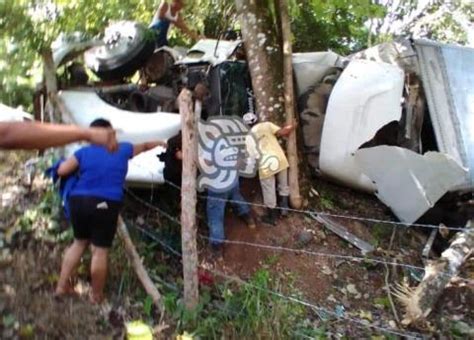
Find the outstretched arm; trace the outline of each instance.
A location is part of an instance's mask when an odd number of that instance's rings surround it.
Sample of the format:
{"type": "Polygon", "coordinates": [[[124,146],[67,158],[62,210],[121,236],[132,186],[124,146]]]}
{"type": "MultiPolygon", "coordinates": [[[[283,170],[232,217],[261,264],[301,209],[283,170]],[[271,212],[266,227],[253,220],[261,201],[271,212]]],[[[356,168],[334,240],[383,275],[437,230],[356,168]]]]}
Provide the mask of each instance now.
{"type": "Polygon", "coordinates": [[[79,162],[77,160],[75,156],[72,156],[66,160],[60,164],[60,165],[57,172],[60,177],[65,177],[77,170],[79,166],[79,162]]]}
{"type": "Polygon", "coordinates": [[[162,1],[158,7],[154,15],[153,20],[153,21],[159,19],[161,19],[160,20],[165,18],[166,11],[168,10],[168,5],[166,2],[162,1]]]}
{"type": "Polygon", "coordinates": [[[152,141],[154,142],[149,142],[138,144],[134,144],[133,147],[133,157],[141,153],[152,149],[158,146],[161,146],[166,148],[167,144],[166,142],[162,141],[152,141]]]}
{"type": "Polygon", "coordinates": [[[178,28],[185,34],[194,40],[198,40],[200,37],[200,35],[196,32],[192,30],[187,26],[186,22],[182,19],[181,15],[178,15],[178,19],[174,22],[174,25],[178,28]]]}
{"type": "Polygon", "coordinates": [[[43,149],[51,147],[60,146],[79,141],[84,141],[105,146],[111,151],[117,150],[117,143],[114,130],[101,128],[82,128],[77,126],[34,122],[4,122],[0,124],[0,148],[9,149],[43,149]]]}
{"type": "Polygon", "coordinates": [[[283,137],[287,136],[295,129],[296,125],[294,124],[290,124],[286,125],[275,133],[275,135],[279,137],[283,137]]]}

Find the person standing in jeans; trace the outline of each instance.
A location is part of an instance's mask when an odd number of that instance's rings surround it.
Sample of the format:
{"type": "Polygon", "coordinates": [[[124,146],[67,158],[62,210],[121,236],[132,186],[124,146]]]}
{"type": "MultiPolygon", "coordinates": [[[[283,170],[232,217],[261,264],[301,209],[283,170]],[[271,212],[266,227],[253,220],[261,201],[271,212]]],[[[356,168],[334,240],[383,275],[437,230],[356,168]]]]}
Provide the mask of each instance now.
{"type": "MultiPolygon", "coordinates": [[[[72,293],[74,289],[70,280],[87,246],[91,244],[92,248],[91,270],[92,286],[89,300],[93,303],[100,303],[103,298],[103,290],[106,280],[108,251],[112,244],[116,232],[118,217],[122,203],[125,179],[128,169],[128,160],[140,153],[159,146],[166,146],[166,142],[157,141],[133,145],[126,142],[119,143],[117,152],[109,152],[105,147],[93,144],[80,149],[72,156],[59,165],[57,172],[59,176],[65,177],[77,171],[79,172],[79,179],[71,190],[69,198],[69,205],[74,235],[74,242],[66,251],[63,259],[60,276],[56,289],[56,295],[62,295],[72,293]]],[[[97,119],[91,123],[91,127],[111,129],[111,124],[107,120],[97,119]]]]}
{"type": "Polygon", "coordinates": [[[224,192],[218,192],[208,188],[207,205],[207,215],[209,230],[209,235],[211,248],[214,253],[219,256],[222,256],[222,246],[225,239],[224,228],[224,218],[226,205],[228,201],[231,203],[234,213],[242,219],[250,229],[256,228],[255,221],[251,215],[250,208],[248,204],[241,194],[239,186],[239,181],[237,180],[235,184],[231,188],[224,192]]]}
{"type": "Polygon", "coordinates": [[[278,141],[277,137],[281,137],[289,135],[294,129],[294,125],[288,124],[282,128],[270,122],[265,122],[257,123],[257,117],[254,113],[250,112],[243,116],[244,122],[251,127],[250,132],[246,139],[247,152],[258,161],[259,177],[262,190],[263,201],[266,208],[266,214],[262,217],[262,222],[275,226],[278,213],[276,209],[277,205],[276,188],[274,188],[278,182],[279,206],[284,217],[288,214],[288,199],[289,195],[288,176],[288,170],[289,164],[285,154],[278,141]]]}

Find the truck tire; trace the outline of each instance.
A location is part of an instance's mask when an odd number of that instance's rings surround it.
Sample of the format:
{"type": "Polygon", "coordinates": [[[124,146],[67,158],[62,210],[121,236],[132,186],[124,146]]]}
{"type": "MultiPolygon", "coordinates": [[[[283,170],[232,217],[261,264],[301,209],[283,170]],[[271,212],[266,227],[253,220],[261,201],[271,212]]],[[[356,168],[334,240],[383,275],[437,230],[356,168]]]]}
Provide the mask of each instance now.
{"type": "Polygon", "coordinates": [[[108,27],[105,32],[104,41],[104,45],[93,48],[85,52],[85,61],[87,66],[99,77],[104,80],[118,80],[132,75],[141,67],[145,64],[148,59],[153,53],[155,48],[154,33],[143,25],[139,23],[128,21],[120,21],[108,27]]]}

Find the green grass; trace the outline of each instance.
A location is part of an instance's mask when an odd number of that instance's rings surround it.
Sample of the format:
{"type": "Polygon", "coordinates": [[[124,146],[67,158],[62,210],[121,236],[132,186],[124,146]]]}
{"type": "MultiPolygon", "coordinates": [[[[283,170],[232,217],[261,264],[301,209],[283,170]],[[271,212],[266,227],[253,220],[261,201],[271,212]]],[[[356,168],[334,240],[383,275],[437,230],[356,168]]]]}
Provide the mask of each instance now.
{"type": "MultiPolygon", "coordinates": [[[[304,306],[292,302],[269,292],[278,290],[282,283],[271,277],[269,271],[259,270],[246,285],[237,286],[233,283],[226,283],[218,286],[213,290],[207,290],[201,291],[201,300],[199,306],[192,312],[186,311],[175,292],[165,296],[165,307],[168,315],[172,316],[176,323],[176,334],[187,332],[196,337],[208,339],[234,338],[257,339],[297,338],[302,335],[311,336],[320,339],[324,338],[325,330],[320,328],[314,328],[307,318],[308,312],[304,306]]],[[[287,296],[296,294],[296,292],[285,292],[287,296]]]]}
{"type": "Polygon", "coordinates": [[[333,210],[335,207],[335,205],[332,199],[327,197],[321,197],[320,201],[321,203],[322,208],[330,210],[333,210]]]}

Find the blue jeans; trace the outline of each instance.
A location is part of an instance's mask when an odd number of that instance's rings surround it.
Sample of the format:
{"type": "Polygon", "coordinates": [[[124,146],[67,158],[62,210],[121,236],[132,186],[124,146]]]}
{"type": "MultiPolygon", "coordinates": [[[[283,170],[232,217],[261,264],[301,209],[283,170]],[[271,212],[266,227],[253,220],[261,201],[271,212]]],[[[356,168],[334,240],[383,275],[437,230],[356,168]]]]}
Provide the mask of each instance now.
{"type": "Polygon", "coordinates": [[[242,216],[248,214],[250,211],[248,204],[240,193],[239,185],[237,182],[237,185],[228,191],[223,193],[218,193],[208,189],[207,208],[207,214],[209,230],[210,243],[214,245],[222,244],[222,242],[225,238],[224,233],[224,217],[227,200],[230,200],[234,211],[238,216],[242,216]]]}
{"type": "Polygon", "coordinates": [[[158,20],[151,23],[152,24],[148,27],[154,32],[155,36],[155,48],[158,48],[164,46],[168,46],[168,42],[167,38],[168,32],[170,25],[170,21],[165,19],[161,19],[163,20],[158,20]]]}

